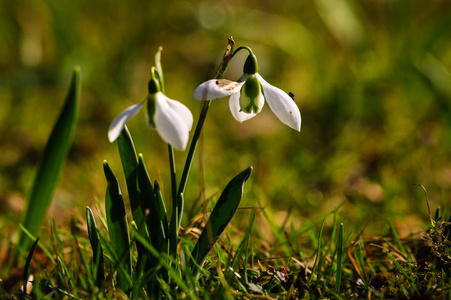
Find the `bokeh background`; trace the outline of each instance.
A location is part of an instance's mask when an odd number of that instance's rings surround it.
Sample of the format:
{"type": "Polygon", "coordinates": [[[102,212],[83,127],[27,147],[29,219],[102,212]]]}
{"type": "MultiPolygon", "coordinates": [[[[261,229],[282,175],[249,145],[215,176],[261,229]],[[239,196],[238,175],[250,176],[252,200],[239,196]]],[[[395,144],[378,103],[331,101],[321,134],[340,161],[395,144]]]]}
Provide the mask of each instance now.
{"type": "MultiPolygon", "coordinates": [[[[267,105],[257,117],[241,124],[235,121],[228,110],[227,99],[213,102],[206,123],[199,154],[196,158],[186,197],[188,212],[200,196],[193,213],[204,209],[203,199],[214,199],[230,179],[249,165],[254,165],[254,172],[247,186],[242,206],[263,206],[278,225],[284,222],[298,229],[309,225],[344,201],[336,217],[349,228],[363,229],[367,225],[367,234],[380,233],[389,217],[404,234],[425,229],[428,219],[424,191],[414,184],[424,184],[433,209],[443,202],[450,206],[451,161],[451,2],[444,0],[333,0],[161,1],[14,1],[0,0],[0,227],[17,227],[39,158],[65,98],[73,66],[81,66],[83,82],[79,118],[75,139],[49,214],[62,224],[72,216],[82,218],[86,205],[93,205],[98,198],[101,204],[106,185],[102,167],[103,160],[107,160],[126,191],[116,145],[108,142],[106,133],[110,123],[120,111],[144,99],[154,55],[159,46],[163,46],[162,60],[167,95],[188,105],[196,119],[202,105],[191,98],[195,87],[213,74],[224,52],[228,36],[233,36],[237,46],[246,45],[253,49],[259,60],[259,72],[266,80],[286,91],[294,93],[303,118],[301,134],[279,122],[267,105]]],[[[147,129],[143,112],[128,123],[138,151],[144,154],[151,177],[161,182],[168,197],[170,189],[166,147],[155,132],[147,129]]],[[[235,57],[225,78],[239,79],[245,53],[235,57]]],[[[239,211],[235,223],[248,221],[249,211],[239,211]]],[[[176,152],[177,166],[182,168],[186,152],[176,152]]]]}

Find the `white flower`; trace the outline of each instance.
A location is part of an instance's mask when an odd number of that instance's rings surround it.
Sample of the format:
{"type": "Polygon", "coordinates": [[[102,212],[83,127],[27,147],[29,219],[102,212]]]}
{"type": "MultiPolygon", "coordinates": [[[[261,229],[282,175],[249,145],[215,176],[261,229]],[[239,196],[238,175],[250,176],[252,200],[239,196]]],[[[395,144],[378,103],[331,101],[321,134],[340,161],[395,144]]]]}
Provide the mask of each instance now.
{"type": "Polygon", "coordinates": [[[189,131],[191,130],[193,122],[193,117],[189,109],[184,105],[179,102],[166,97],[161,91],[154,93],[149,93],[147,97],[141,102],[128,108],[122,112],[115,118],[110,126],[108,133],[109,142],[112,142],[117,139],[128,120],[136,115],[147,101],[148,107],[146,117],[148,123],[150,127],[156,129],[162,139],[178,150],[184,150],[187,145],[189,137],[189,131]]]}
{"type": "Polygon", "coordinates": [[[286,93],[280,89],[271,85],[264,80],[258,72],[257,62],[255,56],[251,53],[246,61],[244,67],[244,73],[238,81],[233,81],[222,79],[215,79],[207,81],[198,86],[194,93],[194,99],[199,100],[212,100],[225,97],[230,95],[229,105],[232,115],[237,121],[242,122],[250,119],[259,113],[263,107],[266,100],[270,108],[281,122],[298,131],[301,129],[301,115],[299,109],[292,98],[286,93]]]}

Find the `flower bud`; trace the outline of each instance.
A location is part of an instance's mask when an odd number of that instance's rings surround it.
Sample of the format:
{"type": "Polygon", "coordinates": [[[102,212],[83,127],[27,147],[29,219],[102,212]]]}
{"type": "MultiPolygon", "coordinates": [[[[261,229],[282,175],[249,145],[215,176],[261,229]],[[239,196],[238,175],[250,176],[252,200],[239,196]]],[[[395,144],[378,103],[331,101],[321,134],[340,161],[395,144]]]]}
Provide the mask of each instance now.
{"type": "Polygon", "coordinates": [[[152,76],[148,83],[148,93],[151,94],[157,94],[155,93],[160,92],[160,87],[158,81],[152,76]]]}
{"type": "Polygon", "coordinates": [[[249,54],[245,62],[243,69],[243,73],[246,74],[254,74],[258,73],[258,64],[256,56],[253,54],[249,54]]]}

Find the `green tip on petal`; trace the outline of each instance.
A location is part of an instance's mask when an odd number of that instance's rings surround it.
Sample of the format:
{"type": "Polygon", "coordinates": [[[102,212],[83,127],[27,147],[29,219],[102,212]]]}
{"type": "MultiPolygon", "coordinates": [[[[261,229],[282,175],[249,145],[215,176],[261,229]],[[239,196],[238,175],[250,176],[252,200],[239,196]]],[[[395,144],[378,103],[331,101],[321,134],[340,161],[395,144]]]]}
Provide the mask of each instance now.
{"type": "Polygon", "coordinates": [[[244,92],[248,98],[254,99],[260,95],[261,91],[261,86],[256,76],[251,75],[250,77],[249,75],[243,87],[244,92]]]}
{"type": "Polygon", "coordinates": [[[240,99],[240,107],[242,112],[249,113],[256,113],[260,111],[262,103],[260,103],[262,99],[261,98],[261,86],[258,80],[255,75],[250,75],[246,80],[241,92],[240,99]]]}

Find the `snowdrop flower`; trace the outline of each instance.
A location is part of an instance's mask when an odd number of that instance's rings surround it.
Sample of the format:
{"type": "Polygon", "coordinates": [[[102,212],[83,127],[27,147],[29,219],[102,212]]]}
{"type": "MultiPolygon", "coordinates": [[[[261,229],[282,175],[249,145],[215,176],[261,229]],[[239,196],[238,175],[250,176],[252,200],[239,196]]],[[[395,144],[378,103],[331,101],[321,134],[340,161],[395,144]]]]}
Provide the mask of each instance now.
{"type": "Polygon", "coordinates": [[[295,130],[300,131],[301,127],[301,115],[299,109],[292,98],[286,93],[280,89],[271,85],[264,80],[258,72],[258,64],[255,56],[250,49],[246,47],[241,47],[248,50],[250,53],[246,60],[243,70],[243,74],[238,81],[234,81],[223,79],[215,79],[207,81],[198,86],[194,93],[194,99],[199,100],[212,100],[229,96],[229,107],[233,116],[237,121],[242,122],[251,119],[261,111],[266,100],[270,108],[280,121],[295,130]]]}
{"type": "Polygon", "coordinates": [[[191,130],[193,122],[193,117],[189,109],[184,105],[179,102],[166,97],[161,91],[158,82],[155,78],[155,69],[152,69],[152,77],[149,82],[148,87],[149,92],[145,99],[138,104],[131,106],[122,112],[115,118],[110,126],[108,133],[108,137],[110,142],[116,141],[128,120],[135,116],[147,101],[147,110],[146,119],[149,127],[155,129],[163,140],[179,150],[185,150],[189,137],[189,131],[191,130]]]}

